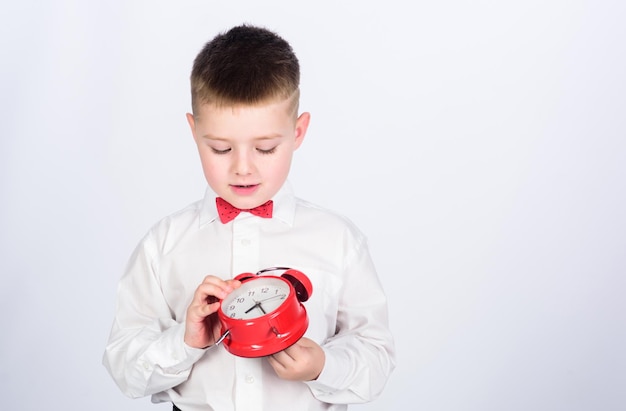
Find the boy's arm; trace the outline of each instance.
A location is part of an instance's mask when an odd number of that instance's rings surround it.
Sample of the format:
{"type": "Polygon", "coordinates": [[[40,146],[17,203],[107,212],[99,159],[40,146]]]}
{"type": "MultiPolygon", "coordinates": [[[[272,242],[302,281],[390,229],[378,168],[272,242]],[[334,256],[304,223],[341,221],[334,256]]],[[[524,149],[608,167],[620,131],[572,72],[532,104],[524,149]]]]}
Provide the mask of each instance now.
{"type": "Polygon", "coordinates": [[[349,259],[344,271],[345,280],[339,304],[339,310],[337,318],[337,333],[321,344],[325,354],[324,368],[316,380],[307,382],[313,393],[319,400],[330,403],[361,403],[371,401],[380,395],[391,373],[395,367],[395,351],[393,339],[389,329],[386,297],[377,276],[375,269],[364,241],[357,247],[356,253],[349,259]]]}
{"type": "Polygon", "coordinates": [[[157,247],[153,237],[149,233],[135,251],[131,258],[125,274],[121,279],[118,287],[114,321],[108,343],[105,350],[103,363],[123,393],[134,398],[150,395],[173,387],[187,380],[193,364],[200,359],[206,350],[189,347],[184,342],[185,324],[176,321],[162,293],[156,274],[158,267],[157,247]]]}

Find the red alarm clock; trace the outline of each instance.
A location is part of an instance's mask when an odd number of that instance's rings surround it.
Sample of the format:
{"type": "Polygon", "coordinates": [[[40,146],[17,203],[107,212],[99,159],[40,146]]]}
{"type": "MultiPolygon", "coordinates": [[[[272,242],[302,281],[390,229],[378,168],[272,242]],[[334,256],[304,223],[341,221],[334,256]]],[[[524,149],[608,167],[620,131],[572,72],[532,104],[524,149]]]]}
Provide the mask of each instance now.
{"type": "Polygon", "coordinates": [[[309,321],[305,307],[302,303],[308,300],[312,293],[312,285],[308,277],[300,271],[284,267],[275,267],[262,270],[256,273],[243,273],[235,277],[243,284],[222,300],[218,315],[222,328],[221,340],[228,351],[237,356],[250,358],[270,355],[283,350],[299,340],[307,330],[309,321]],[[283,271],[281,275],[260,275],[265,273],[283,271]]]}

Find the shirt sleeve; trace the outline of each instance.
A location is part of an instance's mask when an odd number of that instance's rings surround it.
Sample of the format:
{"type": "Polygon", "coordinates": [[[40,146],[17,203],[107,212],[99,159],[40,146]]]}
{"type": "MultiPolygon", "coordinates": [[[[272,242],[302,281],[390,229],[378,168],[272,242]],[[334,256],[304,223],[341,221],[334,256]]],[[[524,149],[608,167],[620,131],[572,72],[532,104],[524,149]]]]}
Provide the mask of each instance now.
{"type": "Polygon", "coordinates": [[[189,347],[184,342],[185,325],[175,320],[162,292],[158,279],[158,247],[150,232],[142,241],[131,257],[125,273],[118,286],[114,321],[103,359],[103,363],[123,393],[132,398],[144,397],[174,387],[187,379],[193,364],[205,354],[206,350],[189,347]]]}
{"type": "Polygon", "coordinates": [[[324,368],[317,380],[307,382],[315,397],[324,402],[342,404],[370,402],[379,396],[395,366],[395,349],[388,322],[387,300],[368,252],[365,240],[361,239],[347,257],[343,272],[344,280],[339,303],[336,334],[322,344],[326,357],[324,368]]]}

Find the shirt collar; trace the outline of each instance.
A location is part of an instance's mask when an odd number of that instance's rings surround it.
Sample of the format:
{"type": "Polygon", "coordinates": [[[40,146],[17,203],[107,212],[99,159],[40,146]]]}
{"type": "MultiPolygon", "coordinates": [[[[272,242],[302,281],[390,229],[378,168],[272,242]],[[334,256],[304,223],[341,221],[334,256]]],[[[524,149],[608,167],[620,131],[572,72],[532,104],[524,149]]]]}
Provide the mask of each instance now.
{"type": "MultiPolygon", "coordinates": [[[[273,206],[273,215],[272,219],[277,219],[291,226],[292,226],[295,215],[295,209],[296,201],[294,193],[290,183],[286,181],[281,188],[272,199],[274,203],[273,206]]],[[[218,214],[215,200],[218,195],[208,186],[207,186],[200,210],[199,222],[201,226],[205,224],[215,222],[218,218],[218,214]]]]}

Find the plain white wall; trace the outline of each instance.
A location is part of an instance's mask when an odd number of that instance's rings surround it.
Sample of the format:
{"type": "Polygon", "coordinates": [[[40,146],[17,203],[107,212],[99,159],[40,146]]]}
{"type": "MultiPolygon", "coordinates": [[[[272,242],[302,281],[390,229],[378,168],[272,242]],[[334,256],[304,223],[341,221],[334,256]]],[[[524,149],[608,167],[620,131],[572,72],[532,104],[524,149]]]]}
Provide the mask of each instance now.
{"type": "Polygon", "coordinates": [[[0,396],[6,409],[166,410],[170,407],[122,397],[100,362],[112,319],[115,287],[133,247],[155,221],[201,197],[205,185],[184,115],[189,110],[188,77],[193,58],[207,39],[237,23],[250,22],[274,29],[291,42],[302,63],[302,108],[313,113],[308,138],[296,155],[291,178],[300,196],[350,216],[368,236],[372,254],[389,297],[391,324],[397,340],[398,366],[380,400],[354,410],[623,410],[626,406],[626,262],[625,258],[626,58],[626,7],[622,1],[544,1],[504,2],[451,0],[436,2],[231,2],[183,1],[87,2],[60,0],[53,2],[20,1],[4,4],[0,21],[1,63],[0,182],[0,313],[0,396]]]}

